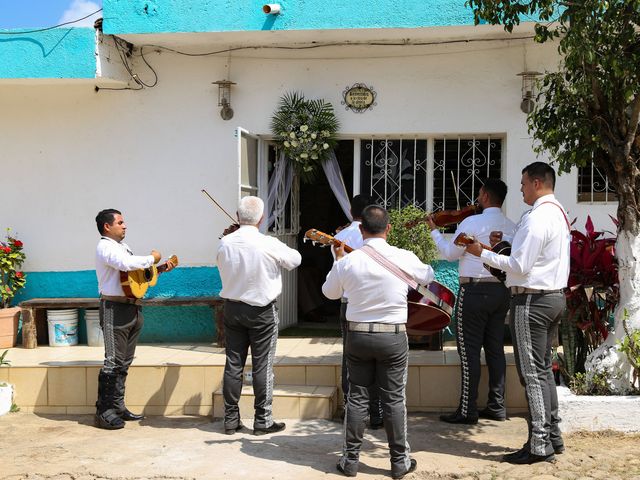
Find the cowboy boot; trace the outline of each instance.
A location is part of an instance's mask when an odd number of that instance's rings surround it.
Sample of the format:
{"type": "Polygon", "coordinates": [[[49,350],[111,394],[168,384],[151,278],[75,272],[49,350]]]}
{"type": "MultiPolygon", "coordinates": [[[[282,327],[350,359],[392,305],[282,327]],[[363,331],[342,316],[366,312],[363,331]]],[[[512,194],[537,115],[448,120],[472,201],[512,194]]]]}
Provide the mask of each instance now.
{"type": "Polygon", "coordinates": [[[98,398],[96,404],[95,427],[111,430],[120,429],[124,427],[124,422],[120,417],[114,407],[114,394],[116,386],[116,374],[108,374],[100,371],[98,381],[98,398]]]}
{"type": "Polygon", "coordinates": [[[117,377],[114,401],[114,405],[117,412],[121,419],[125,421],[139,421],[145,417],[142,415],[134,414],[126,408],[124,400],[125,394],[125,385],[127,374],[126,372],[124,373],[119,373],[117,377]]]}

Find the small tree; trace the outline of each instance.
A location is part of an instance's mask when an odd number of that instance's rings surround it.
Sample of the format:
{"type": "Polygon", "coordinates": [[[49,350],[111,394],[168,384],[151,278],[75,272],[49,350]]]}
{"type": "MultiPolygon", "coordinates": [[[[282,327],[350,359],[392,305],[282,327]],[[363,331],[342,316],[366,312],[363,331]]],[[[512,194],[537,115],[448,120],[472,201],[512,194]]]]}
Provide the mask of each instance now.
{"type": "MultiPolygon", "coordinates": [[[[631,364],[616,344],[625,334],[622,324],[623,313],[626,309],[629,314],[628,324],[631,331],[640,329],[640,299],[636,293],[640,288],[640,266],[636,260],[640,255],[640,138],[638,130],[640,114],[640,0],[584,0],[573,2],[553,0],[467,0],[473,9],[476,25],[483,19],[493,24],[502,24],[510,33],[524,16],[537,16],[541,21],[536,24],[534,41],[541,43],[558,39],[558,51],[563,59],[557,72],[547,72],[541,80],[537,106],[528,118],[529,128],[536,143],[536,152],[548,152],[561,173],[591,161],[606,173],[610,183],[615,187],[619,201],[617,216],[619,224],[616,248],[619,264],[620,300],[616,313],[614,332],[587,360],[587,372],[611,371],[610,378],[619,378],[620,371],[631,377],[631,364]]],[[[621,394],[628,391],[628,382],[621,381],[611,389],[621,394]]]]}

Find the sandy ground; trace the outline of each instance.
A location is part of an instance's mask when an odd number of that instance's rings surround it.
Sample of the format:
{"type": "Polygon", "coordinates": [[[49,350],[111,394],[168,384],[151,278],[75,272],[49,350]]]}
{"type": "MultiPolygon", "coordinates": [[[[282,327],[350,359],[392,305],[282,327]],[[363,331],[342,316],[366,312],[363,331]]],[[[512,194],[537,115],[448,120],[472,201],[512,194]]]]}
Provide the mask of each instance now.
{"type": "MultiPolygon", "coordinates": [[[[130,423],[121,431],[104,431],[92,427],[92,416],[62,416],[15,413],[0,417],[0,479],[53,479],[57,480],[142,479],[295,479],[342,478],[335,469],[342,438],[342,424],[326,420],[288,421],[284,433],[253,437],[250,430],[230,436],[222,434],[222,424],[202,417],[151,417],[139,423],[130,423]]],[[[409,420],[409,440],[419,468],[406,479],[462,479],[466,480],[529,479],[640,479],[640,436],[611,433],[575,434],[565,437],[567,449],[554,463],[529,466],[513,466],[500,461],[503,454],[520,447],[525,438],[526,424],[523,418],[515,417],[506,422],[483,420],[476,426],[453,426],[439,422],[436,415],[412,414],[409,420]]],[[[384,431],[366,433],[358,479],[391,478],[384,431]]]]}

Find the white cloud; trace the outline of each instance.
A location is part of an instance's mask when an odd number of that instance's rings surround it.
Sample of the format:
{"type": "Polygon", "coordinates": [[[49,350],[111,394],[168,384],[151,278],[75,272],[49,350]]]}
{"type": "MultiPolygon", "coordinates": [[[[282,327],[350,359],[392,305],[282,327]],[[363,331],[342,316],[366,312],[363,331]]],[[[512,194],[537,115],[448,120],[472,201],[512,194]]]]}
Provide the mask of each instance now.
{"type": "MultiPolygon", "coordinates": [[[[73,0],[58,21],[59,24],[79,19],[101,8],[96,2],[87,0],[73,0]]],[[[102,12],[100,12],[79,22],[72,24],[72,26],[81,27],[92,27],[96,19],[100,17],[102,12]]]]}

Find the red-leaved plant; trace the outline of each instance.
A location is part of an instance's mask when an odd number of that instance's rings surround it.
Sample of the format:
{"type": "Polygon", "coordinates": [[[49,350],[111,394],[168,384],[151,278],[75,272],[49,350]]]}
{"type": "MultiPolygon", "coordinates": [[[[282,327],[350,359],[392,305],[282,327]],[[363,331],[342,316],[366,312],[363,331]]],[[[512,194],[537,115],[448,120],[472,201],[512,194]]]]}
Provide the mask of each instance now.
{"type": "MultiPolygon", "coordinates": [[[[586,234],[574,229],[571,232],[570,256],[571,260],[567,294],[567,310],[561,324],[561,335],[563,350],[561,370],[567,379],[585,371],[584,363],[588,354],[596,348],[607,338],[609,331],[609,321],[619,298],[619,287],[617,261],[615,255],[615,237],[604,238],[605,231],[595,231],[591,218],[588,215],[585,227],[586,234]]],[[[612,218],[613,222],[617,225],[617,220],[612,218]]]]}

